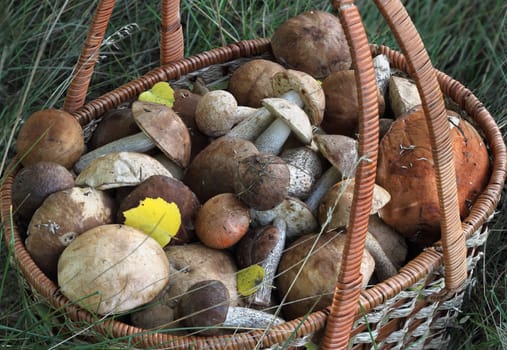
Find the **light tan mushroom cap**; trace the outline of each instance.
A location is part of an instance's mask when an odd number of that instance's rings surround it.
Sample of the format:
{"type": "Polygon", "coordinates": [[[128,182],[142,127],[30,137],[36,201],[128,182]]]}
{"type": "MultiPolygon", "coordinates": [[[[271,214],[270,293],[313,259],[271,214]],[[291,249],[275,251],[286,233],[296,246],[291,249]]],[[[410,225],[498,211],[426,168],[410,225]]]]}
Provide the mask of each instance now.
{"type": "Polygon", "coordinates": [[[166,287],[169,277],[169,262],[162,247],[154,240],[139,230],[123,225],[110,224],[96,227],[82,234],[71,243],[63,252],[58,263],[58,283],[63,294],[72,301],[89,310],[98,314],[121,313],[142,305],[151,301],[166,287]]]}
{"type": "Polygon", "coordinates": [[[343,135],[315,134],[313,139],[319,150],[322,155],[339,171],[342,176],[351,177],[354,175],[358,160],[358,144],[356,140],[350,137],[343,135]]]}
{"type": "Polygon", "coordinates": [[[79,175],[75,181],[76,185],[81,186],[87,186],[103,190],[126,186],[136,186],[148,178],[153,175],[164,175],[172,178],[171,173],[158,161],[152,157],[142,153],[132,152],[114,152],[93,160],[79,175]]]}
{"type": "Polygon", "coordinates": [[[284,121],[301,141],[306,144],[310,144],[312,140],[312,127],[306,113],[299,107],[295,104],[281,98],[267,98],[262,100],[263,105],[270,113],[284,121]]]}
{"type": "Polygon", "coordinates": [[[310,75],[301,71],[293,70],[289,69],[275,74],[272,79],[273,90],[276,95],[280,96],[289,91],[294,90],[300,95],[304,103],[303,109],[310,119],[312,124],[317,126],[320,125],[323,119],[325,107],[325,94],[319,82],[310,75]]]}
{"type": "Polygon", "coordinates": [[[163,153],[180,167],[184,168],[189,165],[191,150],[191,143],[190,134],[185,124],[179,116],[170,108],[164,105],[160,104],[141,101],[135,101],[132,105],[132,111],[135,121],[140,128],[163,153]]]}

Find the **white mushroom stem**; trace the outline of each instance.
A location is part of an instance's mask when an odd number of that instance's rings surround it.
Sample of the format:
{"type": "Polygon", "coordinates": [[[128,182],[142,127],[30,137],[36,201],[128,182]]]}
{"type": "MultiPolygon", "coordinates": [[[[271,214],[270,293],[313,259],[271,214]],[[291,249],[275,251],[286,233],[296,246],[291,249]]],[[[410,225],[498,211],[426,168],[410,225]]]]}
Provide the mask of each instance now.
{"type": "Polygon", "coordinates": [[[260,152],[274,154],[279,154],[284,144],[288,138],[291,133],[291,130],[287,123],[282,120],[278,118],[271,123],[267,129],[262,132],[260,136],[256,139],[254,143],[257,148],[260,152]]]}
{"type": "Polygon", "coordinates": [[[389,59],[386,55],[381,54],[374,57],[373,60],[374,67],[376,78],[377,85],[384,96],[386,95],[388,85],[391,74],[389,59]]]}
{"type": "Polygon", "coordinates": [[[156,148],[156,146],[144,132],[140,132],[133,135],[127,136],[117,140],[113,141],[91,151],[81,156],[74,166],[75,173],[79,173],[94,160],[109,153],[118,152],[138,152],[142,153],[156,148]]]}
{"type": "Polygon", "coordinates": [[[264,268],[264,278],[258,290],[247,299],[253,304],[265,306],[270,305],[271,301],[272,290],[274,285],[274,281],[279,262],[280,261],[285,244],[287,233],[287,226],[285,220],[279,217],[273,221],[273,226],[277,228],[279,233],[279,240],[273,249],[266,258],[260,265],[264,268]]]}
{"type": "Polygon", "coordinates": [[[341,172],[340,172],[336,167],[332,166],[326,170],[323,175],[319,178],[315,184],[311,194],[308,197],[305,202],[309,209],[315,214],[319,205],[320,201],[324,195],[334,184],[341,180],[342,176],[341,172]]]}
{"type": "MultiPolygon", "coordinates": [[[[273,117],[269,111],[265,107],[261,107],[247,118],[240,122],[227,133],[227,136],[240,138],[253,141],[273,122],[273,117]]],[[[299,94],[296,91],[292,90],[287,92],[280,97],[289,101],[297,105],[302,108],[304,103],[299,94]]]]}
{"type": "Polygon", "coordinates": [[[222,326],[233,329],[265,329],[270,326],[277,325],[285,322],[285,320],[270,313],[245,307],[234,306],[230,306],[225,320],[222,326]]]}
{"type": "Polygon", "coordinates": [[[386,254],[377,240],[370,232],[367,232],[365,247],[370,253],[373,257],[375,261],[375,273],[378,279],[382,281],[397,274],[397,269],[389,258],[386,254]]]}

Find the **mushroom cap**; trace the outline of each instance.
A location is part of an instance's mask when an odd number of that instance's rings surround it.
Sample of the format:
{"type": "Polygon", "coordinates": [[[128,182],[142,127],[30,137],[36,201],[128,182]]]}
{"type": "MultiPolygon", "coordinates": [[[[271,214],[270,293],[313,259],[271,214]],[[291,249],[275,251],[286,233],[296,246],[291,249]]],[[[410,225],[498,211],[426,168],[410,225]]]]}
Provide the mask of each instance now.
{"type": "Polygon", "coordinates": [[[280,96],[292,90],[297,92],[303,101],[304,104],[303,109],[310,119],[311,123],[316,126],[320,125],[323,119],[324,115],[326,100],[323,88],[317,80],[307,73],[300,71],[288,69],[274,74],[272,78],[272,85],[275,96],[280,96]]]}
{"type": "Polygon", "coordinates": [[[238,138],[232,138],[224,136],[217,139],[212,142],[195,157],[188,167],[183,179],[183,182],[187,184],[197,196],[202,203],[215,195],[221,193],[230,193],[234,192],[234,179],[240,159],[258,153],[258,150],[252,142],[238,138]]]}
{"type": "Polygon", "coordinates": [[[280,238],[280,230],[276,227],[272,225],[267,225],[265,226],[257,227],[248,232],[238,243],[235,250],[235,255],[238,268],[242,269],[254,264],[260,264],[267,258],[269,254],[276,246],[280,238]]]}
{"type": "Polygon", "coordinates": [[[217,249],[223,249],[231,247],[239,241],[246,233],[249,227],[250,219],[249,208],[232,193],[223,193],[215,196],[206,201],[198,211],[195,222],[196,234],[201,242],[209,247],[217,249]]]}
{"type": "Polygon", "coordinates": [[[251,208],[258,210],[267,210],[271,209],[283,201],[288,194],[290,182],[290,175],[288,165],[279,157],[275,155],[267,153],[259,153],[244,158],[239,161],[237,172],[234,183],[235,192],[240,199],[251,208]]]}
{"type": "Polygon", "coordinates": [[[250,210],[250,214],[252,222],[252,226],[264,226],[272,223],[275,218],[279,217],[284,218],[287,225],[287,237],[289,240],[317,230],[319,225],[316,218],[306,204],[297,198],[293,197],[287,197],[285,200],[271,210],[260,211],[256,210],[250,210]]]}
{"type": "Polygon", "coordinates": [[[358,161],[358,141],[345,135],[315,134],[313,139],[320,152],[339,172],[343,176],[350,177],[354,176],[358,161]]]}
{"type": "Polygon", "coordinates": [[[271,80],[272,76],[276,73],[285,70],[283,66],[275,62],[264,59],[254,59],[243,64],[237,69],[234,72],[231,76],[228,83],[228,89],[235,97],[239,105],[244,106],[248,106],[258,108],[262,106],[261,101],[263,98],[275,96],[271,80]]]}
{"type": "Polygon", "coordinates": [[[224,323],[229,307],[230,299],[227,287],[219,280],[206,280],[197,282],[191,286],[180,299],[178,306],[178,317],[181,321],[182,325],[193,328],[205,328],[199,331],[199,334],[208,336],[221,334],[223,331],[216,327],[224,323]]]}
{"type": "Polygon", "coordinates": [[[88,186],[103,190],[127,186],[136,186],[150,177],[154,175],[162,175],[172,177],[171,173],[157,160],[150,156],[142,153],[132,152],[114,152],[105,155],[94,160],[81,172],[75,180],[76,185],[81,186],[88,186]]]}
{"type": "Polygon", "coordinates": [[[34,213],[27,229],[26,248],[40,269],[50,278],[56,278],[57,272],[57,261],[63,250],[77,237],[82,233],[94,227],[114,222],[115,207],[113,199],[105,192],[91,188],[72,187],[73,188],[51,193],[34,213]]]}
{"type": "MultiPolygon", "coordinates": [[[[348,226],[354,192],[355,180],[353,179],[347,179],[339,182],[332,186],[321,199],[318,210],[319,221],[322,226],[326,226],[326,231],[330,231],[339,228],[348,226]],[[332,217],[329,219],[329,214],[332,217]]],[[[375,183],[373,193],[372,204],[370,213],[371,215],[375,214],[391,200],[390,194],[383,188],[375,183]]]]}
{"type": "Polygon", "coordinates": [[[167,285],[169,278],[169,262],[163,249],[156,241],[137,229],[123,225],[111,224],[96,227],[83,233],[70,244],[63,252],[58,262],[58,282],[61,292],[72,301],[84,308],[102,315],[113,313],[122,313],[152,301],[167,285]]]}
{"type": "Polygon", "coordinates": [[[189,131],[179,116],[170,108],[162,104],[139,101],[135,101],[132,105],[132,112],[136,122],[139,127],[166,156],[182,168],[184,168],[189,165],[191,150],[191,143],[189,131]]]}
{"type": "MultiPolygon", "coordinates": [[[[427,124],[423,110],[419,107],[414,110],[399,116],[394,122],[380,143],[377,173],[377,182],[391,194],[392,199],[379,213],[382,220],[409,239],[423,246],[429,245],[440,238],[440,218],[436,179],[427,124]]],[[[472,125],[463,119],[456,118],[449,112],[449,121],[452,152],[454,159],[458,196],[459,211],[462,220],[469,214],[471,206],[488,183],[490,171],[490,162],[486,145],[477,131],[472,125]]]]}
{"type": "Polygon", "coordinates": [[[140,132],[140,130],[134,119],[131,108],[116,108],[105,113],[101,120],[93,132],[88,144],[90,150],[95,149],[118,139],[140,132]]]}
{"type": "MultiPolygon", "coordinates": [[[[306,314],[310,312],[320,310],[331,304],[336,281],[341,267],[341,262],[346,238],[345,234],[332,231],[321,234],[306,234],[290,244],[285,250],[279,263],[276,284],[280,298],[286,297],[283,312],[286,319],[292,319],[306,314]],[[313,253],[306,259],[309,252],[313,253]]],[[[374,271],[375,263],[373,258],[368,251],[364,250],[360,270],[363,277],[363,288],[367,284],[374,271]]]]}
{"type": "Polygon", "coordinates": [[[23,168],[16,174],[12,187],[12,202],[14,210],[21,220],[30,220],[33,214],[36,210],[50,194],[62,190],[74,187],[74,178],[68,169],[58,163],[41,161],[34,163],[23,168]]]}
{"type": "Polygon", "coordinates": [[[312,139],[312,127],[308,117],[304,111],[295,104],[288,101],[282,98],[266,98],[261,101],[263,105],[274,116],[283,120],[300,140],[305,144],[310,144],[312,139]]]}
{"type": "Polygon", "coordinates": [[[48,109],[34,112],[26,121],[20,129],[16,142],[16,149],[17,153],[21,158],[21,162],[25,167],[39,161],[51,161],[62,165],[68,169],[77,161],[84,151],[85,148],[83,131],[78,121],[69,113],[63,110],[55,109],[48,109]]]}
{"type": "Polygon", "coordinates": [[[309,11],[290,18],[276,29],[271,39],[271,44],[272,50],[277,60],[283,65],[289,68],[303,71],[319,79],[326,77],[333,71],[347,69],[351,66],[352,61],[348,44],[342,27],[339,19],[334,15],[328,12],[320,11],[309,11]]]}
{"type": "Polygon", "coordinates": [[[207,247],[200,243],[189,243],[191,244],[170,246],[165,247],[166,254],[170,264],[170,276],[171,274],[170,287],[166,294],[162,297],[161,301],[172,308],[176,308],[181,297],[188,289],[193,284],[200,281],[213,279],[222,281],[226,286],[228,290],[230,298],[230,305],[235,306],[242,303],[237,292],[237,279],[236,281],[237,268],[234,260],[231,254],[228,250],[219,250],[207,247]]]}
{"type": "Polygon", "coordinates": [[[175,202],[180,212],[182,224],[175,237],[171,240],[169,244],[184,244],[190,242],[194,236],[194,225],[193,221],[200,204],[194,193],[182,182],[176,179],[162,175],[153,175],[134,188],[121,202],[117,214],[117,222],[122,223],[126,220],[122,212],[138,206],[140,202],[146,198],[156,198],[160,197],[169,203],[175,202]]]}

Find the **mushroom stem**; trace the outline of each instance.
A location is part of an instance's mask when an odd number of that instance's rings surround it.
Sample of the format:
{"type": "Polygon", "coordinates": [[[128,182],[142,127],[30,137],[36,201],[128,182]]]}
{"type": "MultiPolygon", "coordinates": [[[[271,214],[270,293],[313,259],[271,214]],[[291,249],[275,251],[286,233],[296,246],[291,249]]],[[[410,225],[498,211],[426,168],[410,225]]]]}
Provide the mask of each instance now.
{"type": "Polygon", "coordinates": [[[373,60],[374,67],[376,78],[377,85],[384,96],[386,95],[388,85],[391,74],[391,72],[389,60],[386,55],[381,54],[374,57],[373,60]]]}
{"type": "Polygon", "coordinates": [[[377,240],[370,232],[367,232],[365,247],[370,253],[373,257],[375,261],[375,273],[378,279],[382,281],[397,274],[397,269],[386,254],[377,240]]]}
{"type": "Polygon", "coordinates": [[[223,327],[238,329],[242,328],[245,329],[265,329],[270,326],[274,325],[278,325],[285,322],[285,320],[277,316],[270,313],[246,307],[234,306],[230,306],[227,313],[226,318],[223,324],[223,327]]]}
{"type": "Polygon", "coordinates": [[[277,228],[279,232],[278,236],[279,238],[278,242],[266,258],[260,265],[264,268],[264,278],[258,290],[248,298],[252,304],[266,306],[271,304],[271,297],[275,276],[282,254],[285,244],[287,234],[286,233],[287,226],[285,220],[277,216],[273,222],[273,226],[277,228]]]}
{"type": "Polygon", "coordinates": [[[308,197],[305,202],[305,203],[310,209],[312,213],[316,214],[319,203],[322,198],[332,186],[336,183],[341,180],[342,174],[336,167],[332,166],[324,172],[324,173],[316,182],[312,192],[308,197]]]}
{"type": "MultiPolygon", "coordinates": [[[[226,135],[230,137],[236,137],[252,141],[256,139],[273,121],[273,116],[264,106],[258,109],[248,117],[234,126],[226,135]]],[[[301,107],[303,107],[304,103],[299,94],[295,90],[291,90],[280,96],[280,97],[301,107]]]]}
{"type": "Polygon", "coordinates": [[[140,132],[133,135],[127,136],[117,140],[113,141],[91,151],[81,156],[79,160],[75,163],[74,168],[75,172],[79,174],[87,166],[95,159],[110,153],[123,151],[126,152],[145,152],[156,148],[156,146],[144,132],[140,132]]]}
{"type": "Polygon", "coordinates": [[[289,136],[291,132],[290,127],[283,121],[278,118],[272,122],[267,129],[262,132],[260,136],[256,139],[254,143],[260,152],[267,153],[275,154],[279,154],[285,142],[289,136]]]}

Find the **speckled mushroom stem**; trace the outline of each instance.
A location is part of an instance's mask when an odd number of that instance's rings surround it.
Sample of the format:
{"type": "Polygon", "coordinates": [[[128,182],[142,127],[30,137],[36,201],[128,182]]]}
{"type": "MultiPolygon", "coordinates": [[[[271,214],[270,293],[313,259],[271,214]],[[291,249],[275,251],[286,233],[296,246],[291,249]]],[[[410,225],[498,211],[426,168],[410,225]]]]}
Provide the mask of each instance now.
{"type": "Polygon", "coordinates": [[[236,329],[264,329],[270,326],[277,325],[286,322],[282,318],[270,313],[246,307],[234,306],[230,306],[227,313],[226,319],[222,326],[227,328],[236,329]]]}
{"type": "Polygon", "coordinates": [[[279,239],[276,245],[266,258],[260,265],[264,268],[265,273],[264,278],[258,290],[247,299],[252,304],[265,306],[270,305],[275,276],[282,254],[285,245],[287,228],[285,220],[279,217],[273,221],[273,226],[277,228],[279,233],[278,235],[279,239]]]}

